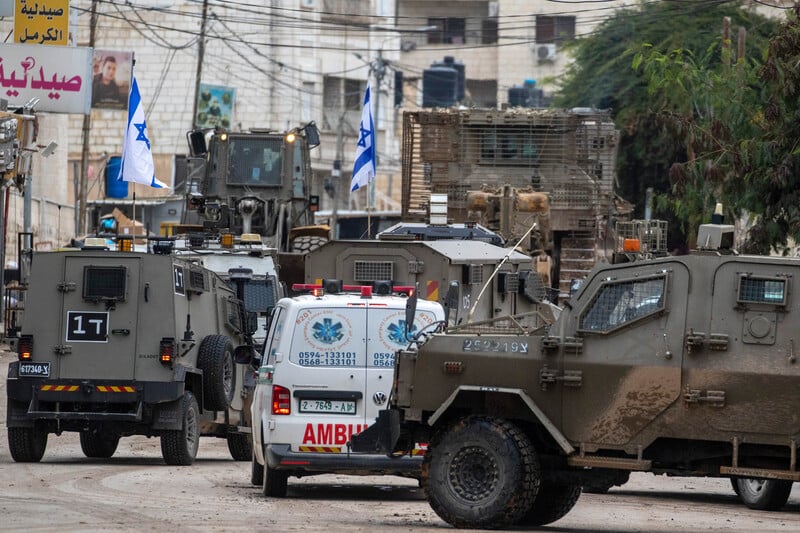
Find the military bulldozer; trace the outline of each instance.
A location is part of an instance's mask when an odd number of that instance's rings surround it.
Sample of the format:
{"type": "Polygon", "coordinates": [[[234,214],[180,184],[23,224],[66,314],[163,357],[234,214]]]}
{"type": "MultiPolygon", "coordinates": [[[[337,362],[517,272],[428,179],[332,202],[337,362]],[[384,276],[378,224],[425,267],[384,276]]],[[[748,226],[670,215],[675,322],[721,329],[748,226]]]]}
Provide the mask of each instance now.
{"type": "Polygon", "coordinates": [[[302,282],[302,254],[329,240],[329,227],[325,225],[314,225],[313,216],[319,205],[319,196],[312,192],[310,150],[319,145],[319,131],[313,122],[287,132],[259,129],[237,133],[220,129],[206,130],[194,130],[187,133],[190,154],[188,160],[188,183],[181,231],[198,230],[214,233],[224,230],[237,235],[254,234],[261,236],[262,242],[278,251],[278,261],[282,268],[283,282],[302,282]]]}
{"type": "MultiPolygon", "coordinates": [[[[700,227],[701,248],[688,255],[633,259],[634,242],[618,261],[596,265],[551,326],[535,328],[467,324],[451,328],[397,354],[394,387],[388,409],[381,412],[376,424],[352,439],[352,450],[405,454],[418,442],[429,442],[422,469],[422,485],[436,514],[456,527],[501,528],[516,525],[538,526],[552,523],[570,512],[584,486],[623,484],[631,472],[730,478],[744,502],[753,509],[778,510],[786,504],[793,482],[800,481],[797,456],[800,439],[800,367],[797,362],[798,303],[793,285],[800,275],[800,262],[793,258],[737,255],[733,250],[733,225],[707,224],[700,227]]],[[[413,302],[410,298],[406,323],[413,324],[413,302]]]]}

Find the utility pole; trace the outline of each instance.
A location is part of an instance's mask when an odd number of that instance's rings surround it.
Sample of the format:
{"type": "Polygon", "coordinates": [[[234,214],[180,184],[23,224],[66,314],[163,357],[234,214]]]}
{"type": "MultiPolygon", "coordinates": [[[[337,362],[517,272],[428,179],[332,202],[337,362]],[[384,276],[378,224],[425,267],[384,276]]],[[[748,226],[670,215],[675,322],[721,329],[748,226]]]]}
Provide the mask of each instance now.
{"type": "Polygon", "coordinates": [[[204,60],[205,37],[207,18],[208,0],[204,0],[203,5],[199,40],[198,47],[198,58],[196,74],[193,108],[193,113],[191,123],[193,129],[197,124],[197,109],[202,73],[202,68],[204,60]]]}
{"type": "MultiPolygon", "coordinates": [[[[86,232],[86,225],[87,179],[89,152],[89,145],[91,126],[91,110],[84,116],[82,132],[83,139],[81,161],[80,181],[75,216],[76,237],[82,237],[86,232]]],[[[93,0],[91,6],[89,47],[93,49],[95,47],[97,16],[97,0],[93,0]]]]}

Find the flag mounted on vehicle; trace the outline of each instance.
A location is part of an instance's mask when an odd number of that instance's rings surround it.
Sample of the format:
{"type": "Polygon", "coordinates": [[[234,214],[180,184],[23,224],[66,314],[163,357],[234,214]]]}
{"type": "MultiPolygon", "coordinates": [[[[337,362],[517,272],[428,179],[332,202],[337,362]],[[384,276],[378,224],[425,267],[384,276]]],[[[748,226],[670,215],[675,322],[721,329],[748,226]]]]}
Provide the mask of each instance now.
{"type": "Polygon", "coordinates": [[[156,179],[150,141],[148,135],[144,111],[138,86],[135,76],[132,76],[132,83],[129,97],[127,127],[124,134],[120,171],[118,180],[143,184],[156,188],[169,188],[169,186],[156,179]]]}
{"type": "Polygon", "coordinates": [[[359,139],[357,145],[351,184],[351,192],[369,184],[375,178],[376,166],[375,143],[375,128],[372,109],[370,85],[368,81],[366,89],[359,131],[359,139]]]}

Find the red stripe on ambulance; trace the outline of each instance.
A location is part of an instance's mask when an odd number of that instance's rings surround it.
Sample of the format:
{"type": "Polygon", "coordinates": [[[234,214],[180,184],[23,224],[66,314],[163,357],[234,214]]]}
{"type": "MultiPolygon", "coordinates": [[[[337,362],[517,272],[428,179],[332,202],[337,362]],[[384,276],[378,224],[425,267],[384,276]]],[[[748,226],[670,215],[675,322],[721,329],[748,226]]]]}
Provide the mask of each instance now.
{"type": "Polygon", "coordinates": [[[307,423],[303,437],[302,444],[319,445],[343,445],[350,440],[353,435],[359,433],[367,428],[367,424],[334,424],[330,423],[324,424],[317,424],[307,423]]]}

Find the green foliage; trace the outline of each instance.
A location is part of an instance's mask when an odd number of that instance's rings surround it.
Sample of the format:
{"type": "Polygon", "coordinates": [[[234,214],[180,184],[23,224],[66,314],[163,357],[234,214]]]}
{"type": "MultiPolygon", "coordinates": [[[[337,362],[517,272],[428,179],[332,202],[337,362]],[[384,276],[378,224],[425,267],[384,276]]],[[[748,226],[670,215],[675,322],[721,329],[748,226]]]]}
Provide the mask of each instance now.
{"type": "MultiPolygon", "coordinates": [[[[730,95],[709,93],[710,89],[723,84],[730,90],[744,91],[742,77],[750,76],[763,57],[769,39],[777,30],[778,22],[739,8],[735,2],[696,1],[689,2],[671,1],[644,2],[634,8],[619,11],[599,26],[590,36],[574,41],[571,46],[575,61],[562,79],[559,92],[554,99],[554,105],[561,107],[590,106],[611,110],[621,134],[618,165],[618,192],[636,205],[636,216],[643,215],[645,191],[649,186],[661,195],[654,208],[654,216],[670,219],[670,247],[684,246],[687,239],[674,230],[680,227],[691,236],[697,224],[710,217],[717,191],[714,186],[724,180],[726,173],[719,174],[722,163],[735,158],[726,145],[743,138],[733,133],[741,125],[751,130],[760,117],[744,107],[722,105],[730,95]],[[730,65],[730,54],[720,41],[723,17],[730,17],[734,36],[740,26],[748,29],[746,56],[736,63],[732,79],[725,79],[721,65],[730,65]],[[720,161],[704,168],[701,163],[720,161]],[[702,118],[703,128],[694,128],[702,118]],[[692,159],[697,165],[683,165],[692,159]],[[709,181],[709,187],[695,187],[709,181]],[[720,142],[728,139],[724,150],[720,142]]],[[[741,94],[742,106],[750,105],[751,97],[741,94]]]]}

